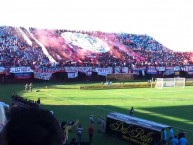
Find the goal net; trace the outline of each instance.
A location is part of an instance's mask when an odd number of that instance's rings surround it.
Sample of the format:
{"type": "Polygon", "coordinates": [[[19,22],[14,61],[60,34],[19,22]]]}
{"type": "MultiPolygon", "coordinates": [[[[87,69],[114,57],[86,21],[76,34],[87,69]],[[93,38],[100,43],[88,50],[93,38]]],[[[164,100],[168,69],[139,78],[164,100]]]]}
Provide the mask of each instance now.
{"type": "Polygon", "coordinates": [[[157,78],[155,84],[155,88],[159,88],[172,87],[185,87],[185,78],[181,78],[177,77],[179,78],[157,78]]]}

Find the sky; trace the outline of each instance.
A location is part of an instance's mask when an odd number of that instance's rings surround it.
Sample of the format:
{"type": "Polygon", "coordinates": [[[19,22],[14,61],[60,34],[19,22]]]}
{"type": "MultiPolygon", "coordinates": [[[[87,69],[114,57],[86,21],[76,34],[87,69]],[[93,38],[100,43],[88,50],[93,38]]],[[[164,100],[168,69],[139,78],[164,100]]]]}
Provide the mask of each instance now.
{"type": "Polygon", "coordinates": [[[193,0],[0,0],[1,7],[0,10],[0,26],[8,25],[11,26],[17,26],[32,27],[54,29],[56,28],[63,29],[95,31],[114,32],[123,32],[135,34],[146,34],[152,37],[168,48],[177,51],[193,51],[193,7],[193,0]]]}

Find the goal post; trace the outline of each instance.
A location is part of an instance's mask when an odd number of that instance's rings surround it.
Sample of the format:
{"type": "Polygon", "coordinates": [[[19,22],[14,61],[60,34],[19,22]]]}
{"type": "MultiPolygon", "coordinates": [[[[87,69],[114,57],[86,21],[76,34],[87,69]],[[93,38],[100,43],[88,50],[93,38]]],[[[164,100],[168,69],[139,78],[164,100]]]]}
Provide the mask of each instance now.
{"type": "Polygon", "coordinates": [[[186,80],[185,78],[176,77],[175,80],[175,87],[183,87],[184,89],[186,80]]]}
{"type": "Polygon", "coordinates": [[[155,83],[155,88],[163,88],[163,78],[156,78],[155,83]]]}
{"type": "Polygon", "coordinates": [[[157,78],[155,84],[155,88],[159,88],[174,87],[180,87],[184,88],[185,86],[185,78],[182,78],[178,77],[176,78],[157,78]]]}

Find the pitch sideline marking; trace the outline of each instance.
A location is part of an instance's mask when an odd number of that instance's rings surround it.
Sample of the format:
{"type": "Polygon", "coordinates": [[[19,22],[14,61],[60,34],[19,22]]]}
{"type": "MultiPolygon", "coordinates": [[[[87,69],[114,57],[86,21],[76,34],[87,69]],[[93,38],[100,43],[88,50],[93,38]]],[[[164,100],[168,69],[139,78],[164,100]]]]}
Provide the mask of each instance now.
{"type": "MultiPolygon", "coordinates": [[[[96,108],[107,111],[111,112],[115,112],[113,110],[107,109],[106,109],[102,107],[91,106],[88,104],[77,101],[75,101],[70,99],[64,98],[67,100],[73,102],[77,104],[90,106],[90,107],[96,108]]],[[[48,96],[53,97],[57,97],[59,96],[55,96],[49,93],[48,95],[47,93],[48,96]]]]}
{"type": "MultiPolygon", "coordinates": [[[[102,110],[111,112],[115,112],[115,111],[108,109],[106,109],[102,107],[91,106],[88,104],[77,101],[72,100],[70,99],[65,99],[67,100],[81,105],[85,105],[95,108],[102,110]]],[[[193,136],[193,132],[190,130],[184,129],[176,126],[172,126],[178,130],[182,130],[187,131],[191,133],[192,133],[193,136]]],[[[53,97],[58,97],[58,96],[53,95],[49,93],[48,95],[47,93],[48,96],[53,97]]]]}

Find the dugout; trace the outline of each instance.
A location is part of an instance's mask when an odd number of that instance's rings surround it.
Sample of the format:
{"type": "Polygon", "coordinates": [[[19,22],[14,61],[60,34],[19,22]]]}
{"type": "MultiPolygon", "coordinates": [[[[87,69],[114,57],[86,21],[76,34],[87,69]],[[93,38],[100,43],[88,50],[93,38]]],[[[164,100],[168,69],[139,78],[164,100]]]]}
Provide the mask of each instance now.
{"type": "Polygon", "coordinates": [[[9,105],[4,103],[5,102],[0,102],[0,132],[1,134],[2,129],[6,122],[8,117],[9,105]]]}
{"type": "Polygon", "coordinates": [[[131,116],[115,112],[111,112],[113,113],[109,113],[106,118],[106,134],[107,134],[112,136],[126,141],[133,145],[161,145],[162,137],[162,130],[165,129],[169,128],[170,126],[162,124],[147,120],[131,116]]]}

